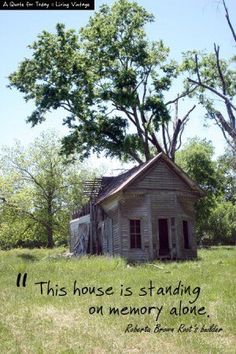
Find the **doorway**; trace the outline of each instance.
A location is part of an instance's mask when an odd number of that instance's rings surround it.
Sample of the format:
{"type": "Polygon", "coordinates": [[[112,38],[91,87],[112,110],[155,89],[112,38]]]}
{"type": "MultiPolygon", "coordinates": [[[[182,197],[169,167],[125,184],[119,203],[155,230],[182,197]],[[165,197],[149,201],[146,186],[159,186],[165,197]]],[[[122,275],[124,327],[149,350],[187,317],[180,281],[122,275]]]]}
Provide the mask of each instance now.
{"type": "Polygon", "coordinates": [[[165,256],[169,255],[169,242],[168,223],[168,219],[166,218],[160,218],[162,219],[158,219],[158,223],[159,241],[159,256],[165,256]]]}

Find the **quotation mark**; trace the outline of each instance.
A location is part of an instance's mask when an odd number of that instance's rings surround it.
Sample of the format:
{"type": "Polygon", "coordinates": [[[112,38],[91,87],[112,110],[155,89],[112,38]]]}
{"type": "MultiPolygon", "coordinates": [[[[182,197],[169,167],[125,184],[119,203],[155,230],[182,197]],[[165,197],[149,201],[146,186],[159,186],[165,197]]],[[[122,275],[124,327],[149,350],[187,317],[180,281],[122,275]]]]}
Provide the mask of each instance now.
{"type": "MultiPolygon", "coordinates": [[[[20,287],[21,286],[21,282],[20,284],[22,274],[20,272],[17,277],[17,281],[16,283],[17,287],[20,287]]],[[[22,284],[24,288],[25,286],[26,288],[27,273],[24,273],[23,278],[22,284]]]]}

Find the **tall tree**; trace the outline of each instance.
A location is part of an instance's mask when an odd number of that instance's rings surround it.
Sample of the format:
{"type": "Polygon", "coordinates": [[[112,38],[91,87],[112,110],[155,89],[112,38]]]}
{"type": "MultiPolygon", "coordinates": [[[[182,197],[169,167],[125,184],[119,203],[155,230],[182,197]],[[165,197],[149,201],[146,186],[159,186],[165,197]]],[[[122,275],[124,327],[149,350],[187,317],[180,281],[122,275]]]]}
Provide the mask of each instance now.
{"type": "Polygon", "coordinates": [[[182,150],[176,154],[176,162],[206,191],[206,197],[199,201],[196,206],[197,214],[197,222],[196,226],[198,240],[212,244],[224,243],[229,244],[235,242],[236,228],[235,218],[236,208],[235,204],[236,200],[236,177],[235,179],[236,168],[234,155],[231,150],[227,150],[224,155],[219,157],[217,160],[213,160],[213,156],[214,150],[211,142],[194,138],[189,141],[182,150]]]}
{"type": "Polygon", "coordinates": [[[107,156],[136,160],[140,163],[150,159],[154,153],[164,150],[173,158],[185,124],[190,112],[184,118],[175,120],[173,135],[169,134],[167,128],[167,122],[171,120],[169,106],[177,100],[165,102],[164,97],[177,73],[177,66],[175,62],[168,60],[169,49],[160,41],[149,41],[145,32],[145,25],[154,20],[153,16],[136,3],[125,0],[119,0],[111,6],[103,5],[78,35],[72,30],[66,30],[62,24],[57,25],[56,35],[44,31],[30,47],[33,51],[32,58],[24,60],[20,65],[18,70],[10,75],[10,86],[15,87],[23,93],[26,101],[33,99],[36,105],[36,109],[27,120],[34,125],[42,122],[45,118],[46,113],[53,109],[64,108],[69,115],[63,121],[70,129],[70,134],[63,139],[63,151],[67,154],[75,150],[80,154],[81,158],[87,157],[92,152],[104,151],[107,156]],[[162,147],[157,134],[162,130],[164,139],[162,147]]]}
{"type": "Polygon", "coordinates": [[[180,100],[184,97],[188,95],[188,89],[181,94],[178,94],[176,98],[167,102],[166,101],[166,106],[174,106],[174,112],[172,115],[172,119],[168,121],[162,123],[162,129],[161,127],[162,137],[162,142],[165,153],[175,162],[175,156],[177,151],[181,148],[182,144],[182,138],[184,130],[190,118],[192,112],[196,107],[195,103],[182,117],[179,113],[179,106],[180,100]]]}
{"type": "MultiPolygon", "coordinates": [[[[235,66],[236,58],[235,56],[228,60],[221,59],[220,54],[220,46],[215,44],[214,45],[214,52],[209,54],[203,53],[196,51],[190,51],[185,54],[182,68],[188,72],[189,76],[186,83],[186,89],[189,91],[190,95],[196,95],[199,101],[207,110],[207,117],[214,120],[216,124],[220,127],[225,139],[231,148],[236,149],[236,74],[235,66]]],[[[234,41],[236,44],[236,36],[225,1],[223,0],[222,2],[225,12],[226,19],[234,41]]]]}
{"type": "Polygon", "coordinates": [[[231,149],[227,149],[223,155],[218,157],[217,162],[217,168],[219,172],[220,178],[220,183],[222,187],[223,192],[225,201],[230,202],[235,205],[236,205],[236,156],[235,152],[231,149]]]}
{"type": "Polygon", "coordinates": [[[82,200],[83,181],[88,174],[77,162],[73,165],[64,164],[64,159],[59,153],[61,146],[55,133],[44,134],[37,139],[27,149],[18,144],[13,148],[5,148],[1,157],[0,192],[1,200],[1,225],[2,229],[0,233],[1,237],[4,229],[6,233],[18,232],[17,238],[21,234],[23,240],[25,233],[37,242],[38,237],[46,247],[54,247],[55,238],[65,238],[68,233],[68,224],[71,212],[82,200]],[[15,229],[20,226],[20,232],[15,229]]]}
{"type": "Polygon", "coordinates": [[[211,214],[211,212],[215,205],[217,196],[222,194],[221,179],[217,169],[217,163],[213,159],[214,150],[211,142],[194,138],[189,141],[181,151],[176,154],[176,162],[191,178],[197,182],[206,193],[206,197],[201,199],[196,205],[197,215],[197,230],[198,240],[202,239],[208,219],[211,214]]]}

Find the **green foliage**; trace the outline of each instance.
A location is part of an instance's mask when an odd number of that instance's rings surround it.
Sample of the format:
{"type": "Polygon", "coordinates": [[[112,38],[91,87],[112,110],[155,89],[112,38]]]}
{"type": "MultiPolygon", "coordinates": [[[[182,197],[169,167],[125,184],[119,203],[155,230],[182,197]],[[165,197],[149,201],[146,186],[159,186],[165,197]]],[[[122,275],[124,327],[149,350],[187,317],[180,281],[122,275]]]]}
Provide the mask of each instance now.
{"type": "Polygon", "coordinates": [[[209,217],[208,222],[206,226],[205,239],[202,241],[212,244],[235,244],[236,240],[236,205],[232,204],[231,202],[222,200],[218,200],[209,217]]]}
{"type": "Polygon", "coordinates": [[[54,243],[59,244],[66,243],[68,236],[68,226],[70,217],[72,210],[84,202],[82,195],[83,183],[84,179],[88,177],[89,172],[85,171],[81,165],[77,163],[73,165],[65,164],[65,159],[59,154],[60,150],[60,144],[57,137],[55,133],[43,134],[32,144],[26,149],[19,144],[12,148],[4,148],[2,153],[1,160],[2,168],[0,178],[0,190],[3,200],[1,204],[0,217],[1,230],[0,231],[0,248],[9,248],[15,246],[45,246],[52,247],[54,243]]]}
{"type": "Polygon", "coordinates": [[[213,119],[217,119],[216,113],[219,111],[218,106],[216,102],[220,100],[224,103],[228,101],[233,103],[236,91],[236,72],[231,60],[225,60],[221,59],[217,62],[216,54],[212,53],[208,54],[194,51],[190,51],[184,54],[184,59],[180,70],[188,72],[190,78],[185,82],[187,91],[191,91],[194,86],[197,88],[189,95],[197,97],[198,101],[206,108],[207,114],[206,118],[213,119]]]}
{"type": "MultiPolygon", "coordinates": [[[[197,69],[203,83],[207,83],[208,86],[220,91],[222,91],[222,80],[219,74],[218,69],[216,57],[215,53],[211,53],[209,54],[197,51],[189,51],[184,54],[183,61],[181,68],[184,71],[188,71],[191,77],[195,77],[197,73],[197,69]],[[198,59],[197,64],[197,68],[196,65],[196,54],[198,59]]],[[[226,60],[220,59],[219,64],[220,64],[221,72],[224,78],[224,83],[228,94],[232,99],[235,95],[236,89],[236,85],[235,81],[236,77],[236,72],[232,64],[232,60],[226,60]]],[[[205,87],[199,87],[200,92],[205,92],[205,87]]]]}
{"type": "Polygon", "coordinates": [[[219,157],[217,161],[218,169],[220,177],[220,182],[222,186],[223,191],[225,200],[230,202],[235,205],[236,203],[236,152],[230,149],[228,149],[225,153],[225,154],[219,157]]]}
{"type": "Polygon", "coordinates": [[[54,109],[64,108],[68,115],[63,121],[72,131],[63,141],[63,152],[67,154],[77,151],[82,159],[88,157],[92,152],[99,153],[103,150],[107,156],[115,156],[122,159],[133,159],[140,162],[143,158],[147,160],[151,157],[151,145],[159,149],[154,133],[158,131],[162,123],[170,120],[170,114],[163,101],[165,91],[169,90],[173,79],[176,75],[176,63],[168,61],[169,48],[165,47],[162,41],[150,42],[145,34],[145,26],[154,20],[153,16],[136,3],[126,0],[122,0],[114,3],[111,7],[104,5],[90,19],[87,26],[81,29],[79,36],[72,30],[66,30],[64,25],[58,23],[55,34],[44,31],[38,36],[38,40],[31,45],[32,53],[32,58],[23,60],[20,64],[18,70],[11,74],[9,78],[11,87],[15,87],[23,93],[26,101],[33,100],[36,106],[35,110],[27,120],[35,125],[44,121],[47,113],[54,109]],[[128,129],[132,126],[137,136],[135,143],[136,150],[133,150],[134,146],[133,132],[128,129]]]}
{"type": "Polygon", "coordinates": [[[216,169],[216,163],[212,159],[214,151],[213,147],[211,143],[205,140],[201,140],[197,138],[194,138],[189,140],[188,144],[179,152],[177,154],[176,159],[176,163],[180,165],[186,173],[198,183],[201,188],[210,193],[217,193],[219,188],[216,169]]]}
{"type": "Polygon", "coordinates": [[[189,142],[184,149],[176,154],[176,162],[194,181],[198,183],[201,188],[206,191],[206,196],[199,201],[196,206],[197,214],[197,223],[196,227],[197,235],[198,240],[202,239],[204,232],[205,225],[208,219],[212,209],[215,203],[215,194],[218,190],[218,184],[216,170],[216,166],[212,160],[213,152],[213,148],[210,142],[200,140],[196,138],[189,141],[189,142]]]}
{"type": "Polygon", "coordinates": [[[213,161],[213,155],[214,151],[211,143],[206,141],[196,138],[189,141],[183,150],[177,153],[176,157],[176,161],[183,170],[205,190],[206,196],[199,201],[196,206],[197,214],[197,221],[196,228],[198,241],[214,244],[223,243],[229,244],[234,242],[236,230],[235,217],[235,167],[232,162],[234,154],[226,153],[216,161],[213,161]]]}

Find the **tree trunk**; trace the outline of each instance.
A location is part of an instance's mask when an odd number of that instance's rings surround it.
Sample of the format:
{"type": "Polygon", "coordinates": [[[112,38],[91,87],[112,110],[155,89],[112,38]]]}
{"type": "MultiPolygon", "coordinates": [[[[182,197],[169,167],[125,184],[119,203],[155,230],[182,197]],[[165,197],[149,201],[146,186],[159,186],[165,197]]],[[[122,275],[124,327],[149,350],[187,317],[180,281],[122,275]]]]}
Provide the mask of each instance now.
{"type": "Polygon", "coordinates": [[[47,248],[52,248],[54,247],[53,234],[53,218],[52,201],[52,197],[50,193],[49,192],[48,201],[47,214],[47,219],[48,219],[46,227],[47,239],[47,248]]]}
{"type": "Polygon", "coordinates": [[[46,231],[47,233],[47,248],[52,248],[54,247],[53,234],[53,229],[52,224],[48,224],[46,231]]]}

